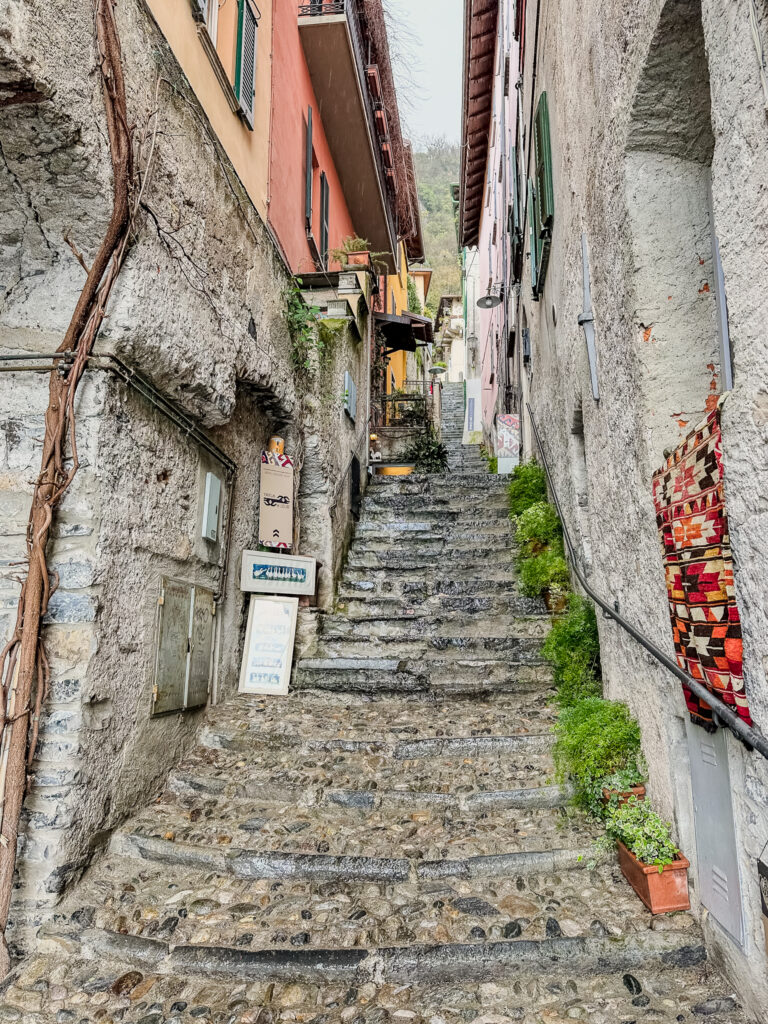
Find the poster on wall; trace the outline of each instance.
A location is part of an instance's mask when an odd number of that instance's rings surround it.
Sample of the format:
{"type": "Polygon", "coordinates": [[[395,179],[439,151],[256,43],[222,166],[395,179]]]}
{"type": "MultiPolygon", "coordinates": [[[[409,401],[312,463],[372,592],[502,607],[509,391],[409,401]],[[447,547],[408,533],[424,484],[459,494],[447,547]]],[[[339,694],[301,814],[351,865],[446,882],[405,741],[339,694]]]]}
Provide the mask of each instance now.
{"type": "Polygon", "coordinates": [[[466,402],[463,444],[477,444],[482,443],[483,435],[481,399],[481,381],[477,378],[466,380],[465,389],[465,398],[466,402]]]}
{"type": "Polygon", "coordinates": [[[240,677],[239,692],[249,694],[287,695],[289,688],[298,610],[298,598],[251,595],[246,638],[240,677]]]}
{"type": "Polygon", "coordinates": [[[520,417],[516,414],[498,414],[496,421],[496,429],[497,435],[496,452],[498,459],[498,474],[510,474],[519,463],[520,429],[520,417]]]}
{"type": "Polygon", "coordinates": [[[294,471],[292,462],[289,456],[271,451],[263,451],[261,465],[259,527],[259,543],[266,547],[282,550],[289,550],[293,542],[293,515],[294,471]]]}

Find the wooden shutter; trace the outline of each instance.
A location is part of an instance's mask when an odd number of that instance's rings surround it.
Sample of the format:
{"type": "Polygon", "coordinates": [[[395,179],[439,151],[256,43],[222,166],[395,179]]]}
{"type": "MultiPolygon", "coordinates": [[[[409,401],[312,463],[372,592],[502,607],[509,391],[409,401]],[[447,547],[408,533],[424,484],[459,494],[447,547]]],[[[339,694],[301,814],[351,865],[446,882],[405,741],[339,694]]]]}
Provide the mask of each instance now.
{"type": "Polygon", "coordinates": [[[538,248],[535,223],[535,210],[536,202],[533,188],[533,184],[529,178],[528,183],[528,210],[530,253],[531,281],[534,298],[538,298],[538,293],[537,289],[538,281],[538,276],[537,272],[538,264],[538,248]]]}
{"type": "Polygon", "coordinates": [[[329,233],[329,187],[327,177],[322,171],[320,181],[321,224],[320,227],[320,251],[323,267],[327,269],[328,263],[329,233]]]}
{"type": "Polygon", "coordinates": [[[309,105],[307,114],[306,129],[305,158],[305,216],[307,228],[311,231],[312,225],[313,183],[313,137],[312,114],[312,107],[309,105]]]}
{"type": "Polygon", "coordinates": [[[522,264],[524,247],[522,218],[521,213],[521,200],[519,184],[517,160],[517,148],[513,146],[511,150],[511,161],[510,174],[512,190],[512,204],[510,214],[510,225],[513,283],[520,281],[522,276],[522,264]]]}
{"type": "Polygon", "coordinates": [[[535,187],[533,227],[535,231],[537,280],[534,290],[534,297],[538,298],[543,291],[548,268],[555,214],[550,128],[547,93],[543,92],[539,99],[534,126],[535,187]]]}
{"type": "Polygon", "coordinates": [[[253,6],[249,0],[238,0],[238,25],[235,91],[239,101],[243,118],[252,130],[254,123],[254,108],[257,49],[258,9],[253,6]]]}

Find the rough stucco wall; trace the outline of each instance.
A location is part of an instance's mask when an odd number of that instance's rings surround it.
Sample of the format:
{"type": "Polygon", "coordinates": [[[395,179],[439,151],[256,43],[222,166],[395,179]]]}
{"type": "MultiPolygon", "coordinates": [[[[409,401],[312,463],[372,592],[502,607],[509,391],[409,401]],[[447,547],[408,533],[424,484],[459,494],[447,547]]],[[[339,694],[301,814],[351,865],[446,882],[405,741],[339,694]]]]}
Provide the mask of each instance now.
{"type": "MultiPolygon", "coordinates": [[[[639,359],[635,292],[633,230],[626,194],[625,160],[635,94],[664,0],[581,0],[576,4],[544,4],[540,31],[537,91],[549,92],[554,164],[556,223],[549,274],[542,302],[531,302],[529,262],[526,258],[521,302],[532,328],[533,363],[523,382],[544,436],[570,527],[592,550],[591,583],[671,655],[672,641],[650,486],[653,468],[647,445],[644,360],[639,359]],[[591,396],[584,338],[576,322],[582,303],[580,232],[588,233],[601,397],[597,404],[591,396]],[[589,505],[579,513],[569,435],[576,409],[583,407],[589,505]]],[[[744,627],[746,686],[756,723],[768,731],[768,614],[765,599],[767,581],[768,477],[764,455],[768,432],[768,404],[765,271],[768,264],[768,215],[764,178],[768,141],[757,59],[750,34],[747,0],[726,4],[703,0],[703,28],[711,81],[712,169],[715,226],[720,243],[728,301],[735,386],[724,407],[723,425],[726,489],[736,567],[736,590],[744,627]]],[[[675,819],[681,844],[693,861],[693,903],[697,903],[695,850],[683,698],[679,687],[612,623],[599,619],[608,695],[628,702],[642,723],[652,799],[662,813],[675,819]]],[[[726,938],[710,917],[706,925],[715,949],[726,959],[736,987],[757,1013],[768,1003],[768,989],[754,860],[768,838],[768,765],[729,740],[733,797],[747,933],[743,950],[726,938]]],[[[529,3],[523,104],[527,123],[531,102],[531,68],[536,6],[529,3]]]]}
{"type": "MultiPolygon", "coordinates": [[[[354,372],[360,397],[358,428],[365,422],[366,344],[346,336],[337,343],[331,367],[321,379],[297,390],[288,334],[282,316],[287,274],[263,225],[219,146],[161,35],[140,1],[121,0],[116,9],[123,47],[130,115],[139,138],[148,123],[158,128],[153,169],[144,198],[163,230],[148,216],[125,263],[97,349],[116,353],[207,427],[238,466],[225,601],[218,617],[218,693],[224,697],[236,688],[242,640],[244,599],[238,587],[240,553],[256,536],[260,451],[271,432],[281,432],[297,462],[297,530],[302,554],[317,554],[324,562],[323,595],[329,597],[347,526],[343,508],[332,520],[325,501],[346,465],[353,429],[341,410],[344,369],[354,372]]],[[[53,692],[41,738],[34,789],[27,803],[28,833],[14,913],[16,942],[44,918],[64,887],[122,816],[156,790],[196,729],[195,713],[150,720],[158,581],[162,573],[215,588],[220,547],[200,538],[203,475],[216,463],[143,399],[102,371],[87,372],[78,402],[81,469],[58,514],[49,558],[62,572],[46,632],[53,668],[53,692]]],[[[101,96],[96,86],[92,0],[79,0],[62,10],[41,0],[0,0],[0,91],[23,100],[0,108],[0,347],[4,350],[51,352],[59,343],[84,277],[63,236],[68,233],[89,262],[105,228],[111,191],[101,96]]],[[[26,516],[39,455],[48,385],[44,375],[2,375],[0,506],[6,512],[0,557],[5,564],[23,555],[26,516]]],[[[19,590],[11,580],[0,589],[4,636],[19,590]]]]}

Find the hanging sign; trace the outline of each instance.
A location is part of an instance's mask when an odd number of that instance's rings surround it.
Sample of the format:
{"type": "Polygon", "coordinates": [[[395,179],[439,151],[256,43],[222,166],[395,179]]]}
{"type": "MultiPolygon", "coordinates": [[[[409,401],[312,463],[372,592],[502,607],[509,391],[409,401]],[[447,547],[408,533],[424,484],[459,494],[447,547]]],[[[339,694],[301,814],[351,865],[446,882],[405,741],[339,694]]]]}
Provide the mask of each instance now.
{"type": "Polygon", "coordinates": [[[303,595],[313,596],[316,588],[316,559],[308,557],[270,553],[261,551],[243,551],[240,586],[242,591],[258,593],[303,595]]]}
{"type": "Polygon", "coordinates": [[[496,420],[497,435],[496,452],[498,459],[498,474],[510,473],[519,463],[520,427],[520,416],[515,414],[498,414],[496,420]]]}
{"type": "Polygon", "coordinates": [[[288,693],[293,656],[298,608],[298,598],[273,597],[252,595],[250,601],[245,647],[241,669],[239,693],[283,695],[288,693]]]}
{"type": "Polygon", "coordinates": [[[294,469],[290,457],[281,452],[264,450],[261,459],[259,533],[259,544],[274,549],[290,549],[293,542],[293,515],[294,469]]]}

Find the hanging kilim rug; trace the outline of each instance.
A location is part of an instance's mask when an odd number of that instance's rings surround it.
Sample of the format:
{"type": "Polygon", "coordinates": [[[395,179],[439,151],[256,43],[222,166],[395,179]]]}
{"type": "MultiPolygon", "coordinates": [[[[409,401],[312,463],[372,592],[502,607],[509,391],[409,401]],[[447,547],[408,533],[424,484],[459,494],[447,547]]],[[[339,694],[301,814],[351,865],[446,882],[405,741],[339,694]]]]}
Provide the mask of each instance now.
{"type": "MultiPolygon", "coordinates": [[[[721,427],[721,406],[719,402],[703,423],[690,434],[653,477],[653,495],[662,546],[673,634],[678,664],[695,679],[700,681],[736,711],[747,724],[752,724],[743,684],[741,623],[734,593],[733,566],[724,493],[721,427]]],[[[711,708],[684,686],[686,702],[693,722],[709,730],[714,731],[711,708]]]]}

